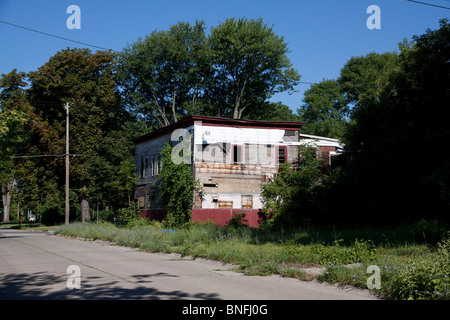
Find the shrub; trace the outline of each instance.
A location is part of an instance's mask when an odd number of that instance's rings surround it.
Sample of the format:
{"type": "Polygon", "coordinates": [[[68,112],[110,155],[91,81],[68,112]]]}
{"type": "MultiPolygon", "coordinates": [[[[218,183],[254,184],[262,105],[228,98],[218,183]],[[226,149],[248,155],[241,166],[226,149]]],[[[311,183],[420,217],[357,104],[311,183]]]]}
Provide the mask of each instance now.
{"type": "Polygon", "coordinates": [[[226,226],[229,227],[245,227],[249,226],[247,224],[248,220],[246,218],[245,220],[246,212],[247,211],[242,211],[238,212],[234,212],[230,220],[228,221],[226,226]]]}
{"type": "Polygon", "coordinates": [[[47,202],[38,208],[38,215],[41,217],[41,221],[46,224],[59,224],[64,222],[64,213],[59,206],[49,203],[51,202],[47,202]]]}

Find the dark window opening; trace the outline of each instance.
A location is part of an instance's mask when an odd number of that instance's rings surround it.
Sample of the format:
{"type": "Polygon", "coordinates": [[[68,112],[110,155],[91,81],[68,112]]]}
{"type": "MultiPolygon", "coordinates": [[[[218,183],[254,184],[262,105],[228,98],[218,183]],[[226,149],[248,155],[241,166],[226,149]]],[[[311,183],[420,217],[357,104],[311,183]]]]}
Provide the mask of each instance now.
{"type": "Polygon", "coordinates": [[[287,152],[286,147],[278,147],[278,163],[286,163],[287,161],[287,152]]]}
{"type": "Polygon", "coordinates": [[[141,156],[140,163],[140,177],[143,178],[144,176],[145,171],[144,164],[144,156],[141,156]]]}
{"type": "Polygon", "coordinates": [[[242,146],[236,145],[234,145],[233,148],[233,163],[241,163],[242,161],[242,146]]]}

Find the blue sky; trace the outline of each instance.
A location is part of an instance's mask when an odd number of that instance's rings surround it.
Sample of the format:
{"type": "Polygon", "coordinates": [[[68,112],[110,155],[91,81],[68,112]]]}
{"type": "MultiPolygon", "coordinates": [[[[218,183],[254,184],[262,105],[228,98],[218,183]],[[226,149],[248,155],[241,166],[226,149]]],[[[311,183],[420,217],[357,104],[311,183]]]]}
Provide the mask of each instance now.
{"type": "MultiPolygon", "coordinates": [[[[404,0],[279,0],[275,1],[259,0],[229,0],[225,1],[207,0],[168,0],[164,1],[146,0],[46,0],[39,1],[22,0],[0,0],[0,20],[33,29],[82,42],[119,51],[129,44],[157,29],[166,30],[172,25],[180,21],[194,22],[203,19],[209,28],[232,17],[260,18],[273,27],[276,34],[284,37],[291,51],[289,57],[294,67],[302,76],[301,81],[305,82],[319,82],[324,79],[334,79],[338,77],[341,67],[353,56],[360,56],[372,52],[381,52],[398,50],[398,43],[405,38],[411,40],[413,35],[424,34],[428,28],[436,30],[439,26],[439,19],[449,18],[450,10],[425,5],[404,0]],[[366,22],[371,14],[365,13],[369,5],[377,5],[381,11],[381,29],[367,29],[366,22]],[[81,29],[68,29],[66,23],[70,15],[66,11],[69,5],[78,5],[81,10],[81,29]]],[[[46,62],[57,52],[68,47],[87,47],[78,44],[32,32],[8,25],[0,22],[0,73],[9,73],[13,68],[27,72],[35,70],[46,62]]],[[[278,94],[271,100],[281,101],[295,111],[302,103],[303,93],[311,86],[304,82],[297,87],[300,92],[291,95],[278,94]]],[[[425,2],[450,8],[450,0],[421,0],[425,2]]]]}

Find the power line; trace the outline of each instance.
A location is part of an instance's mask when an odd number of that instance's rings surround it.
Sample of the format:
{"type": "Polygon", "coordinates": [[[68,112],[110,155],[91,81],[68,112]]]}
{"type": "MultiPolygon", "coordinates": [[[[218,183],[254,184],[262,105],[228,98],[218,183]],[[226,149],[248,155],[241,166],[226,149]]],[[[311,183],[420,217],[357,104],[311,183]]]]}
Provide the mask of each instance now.
{"type": "MultiPolygon", "coordinates": [[[[33,158],[53,157],[57,158],[60,157],[64,157],[68,155],[68,156],[73,157],[86,157],[89,155],[71,154],[51,154],[47,155],[23,155],[11,157],[14,159],[18,159],[33,158]]],[[[91,157],[93,156],[88,156],[91,157]]]]}
{"type": "Polygon", "coordinates": [[[67,38],[52,34],[33,29],[15,24],[6,21],[0,20],[1,23],[16,27],[22,29],[33,32],[63,40],[68,41],[87,46],[97,48],[103,50],[109,51],[110,50],[114,52],[118,52],[118,51],[111,49],[106,48],[95,45],[82,42],[67,38]]]}
{"type": "Polygon", "coordinates": [[[34,158],[51,157],[63,157],[66,155],[64,154],[51,154],[47,155],[27,155],[17,156],[11,157],[14,159],[34,158]]]}
{"type": "Polygon", "coordinates": [[[407,0],[407,1],[421,4],[435,7],[446,9],[450,10],[450,8],[448,7],[441,6],[428,3],[412,0],[407,0]]]}

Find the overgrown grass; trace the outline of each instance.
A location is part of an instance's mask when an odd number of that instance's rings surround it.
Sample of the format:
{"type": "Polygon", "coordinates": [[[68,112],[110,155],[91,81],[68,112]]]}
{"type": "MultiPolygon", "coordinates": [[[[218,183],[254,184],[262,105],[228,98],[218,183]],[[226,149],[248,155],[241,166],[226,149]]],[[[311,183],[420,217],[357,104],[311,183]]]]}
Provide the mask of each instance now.
{"type": "Polygon", "coordinates": [[[332,230],[298,229],[275,231],[238,227],[221,227],[211,224],[200,224],[175,230],[166,230],[159,222],[149,223],[143,221],[137,221],[126,227],[120,227],[107,223],[96,224],[78,223],[61,226],[56,232],[62,235],[94,240],[99,239],[154,252],[174,252],[186,256],[201,257],[236,264],[241,271],[248,275],[264,275],[275,274],[307,280],[314,278],[306,273],[304,268],[313,266],[323,268],[324,272],[317,280],[363,288],[367,288],[367,280],[370,275],[367,271],[368,265],[377,265],[381,271],[381,289],[373,289],[374,293],[389,299],[449,299],[450,277],[449,251],[450,246],[446,227],[436,222],[423,222],[392,228],[359,228],[352,230],[332,230]]]}

